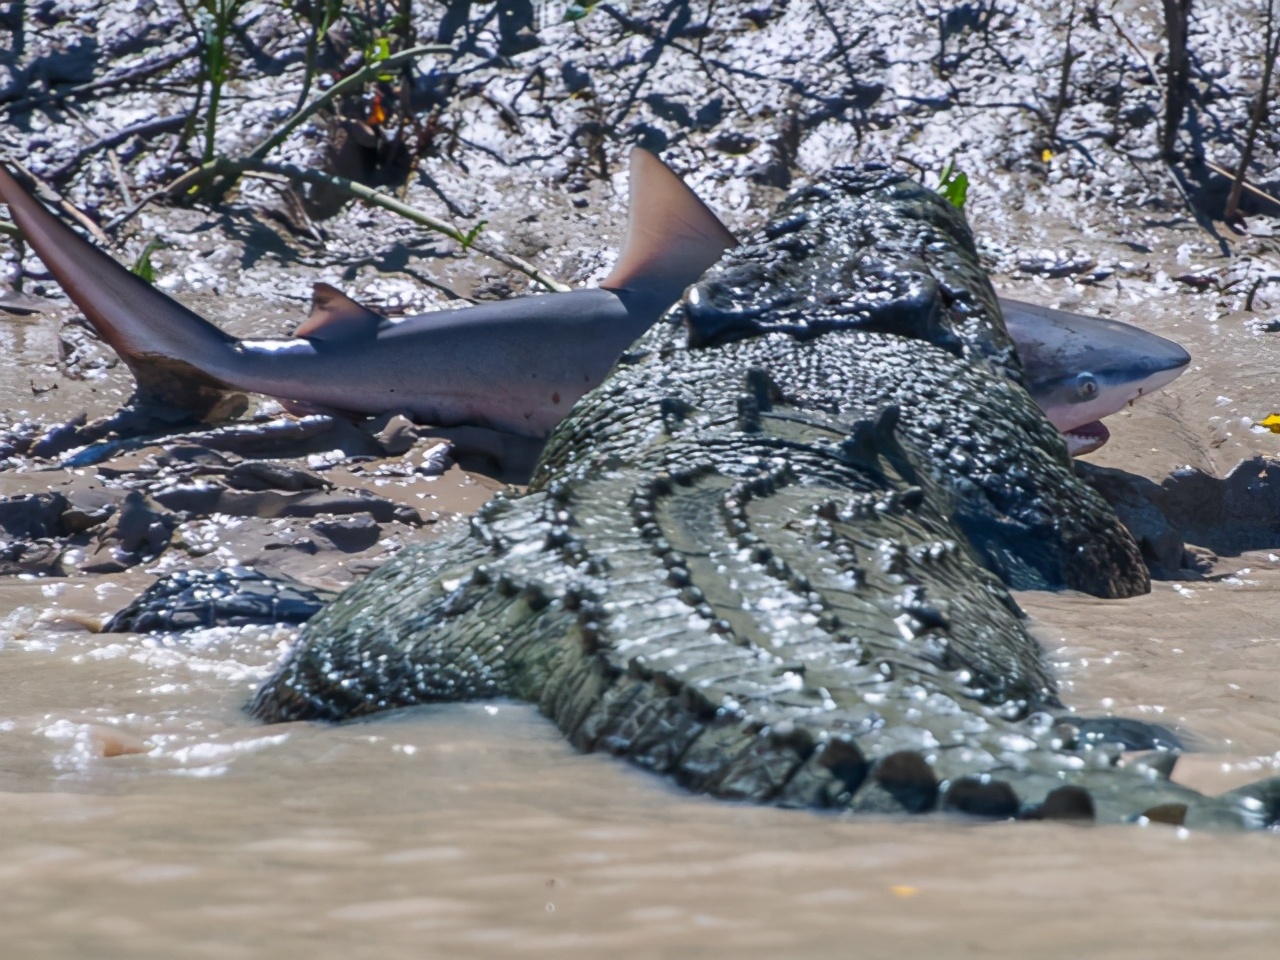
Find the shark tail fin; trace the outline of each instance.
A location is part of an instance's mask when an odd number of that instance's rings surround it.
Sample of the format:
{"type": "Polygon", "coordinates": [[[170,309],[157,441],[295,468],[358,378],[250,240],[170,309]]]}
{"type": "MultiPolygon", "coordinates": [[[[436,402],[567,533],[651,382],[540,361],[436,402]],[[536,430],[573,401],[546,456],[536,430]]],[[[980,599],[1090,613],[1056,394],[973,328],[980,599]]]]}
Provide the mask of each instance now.
{"type": "Polygon", "coordinates": [[[383,316],[363,306],[334,287],[326,283],[315,283],[313,290],[312,310],[308,318],[295,330],[295,336],[321,340],[342,340],[365,339],[374,337],[385,320],[383,316]]]}
{"type": "Polygon", "coordinates": [[[630,153],[629,221],[625,244],[614,270],[599,286],[612,290],[670,292],[670,303],[720,258],[725,250],[737,245],[737,240],[712,212],[675,173],[653,154],[635,146],[630,153]]]}
{"type": "Polygon", "coordinates": [[[10,215],[47,268],[100,335],[130,366],[144,398],[174,404],[203,414],[222,401],[226,385],[206,369],[212,354],[234,343],[234,339],[137,276],[79,236],[19,185],[4,167],[0,165],[0,200],[9,206],[10,215]]]}

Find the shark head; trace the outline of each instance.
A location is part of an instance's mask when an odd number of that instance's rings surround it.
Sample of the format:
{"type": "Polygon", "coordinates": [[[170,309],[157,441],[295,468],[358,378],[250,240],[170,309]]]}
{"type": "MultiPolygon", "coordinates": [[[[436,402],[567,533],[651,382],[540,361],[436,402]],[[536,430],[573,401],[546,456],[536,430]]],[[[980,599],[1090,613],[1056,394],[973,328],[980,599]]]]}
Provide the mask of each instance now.
{"type": "Polygon", "coordinates": [[[1054,426],[1065,436],[1071,456],[1092,452],[1107,442],[1110,433],[1100,421],[1177,378],[1190,362],[1190,356],[1179,344],[1120,321],[1082,315],[1001,298],[1000,302],[1007,329],[1021,359],[1028,391],[1054,426]]]}

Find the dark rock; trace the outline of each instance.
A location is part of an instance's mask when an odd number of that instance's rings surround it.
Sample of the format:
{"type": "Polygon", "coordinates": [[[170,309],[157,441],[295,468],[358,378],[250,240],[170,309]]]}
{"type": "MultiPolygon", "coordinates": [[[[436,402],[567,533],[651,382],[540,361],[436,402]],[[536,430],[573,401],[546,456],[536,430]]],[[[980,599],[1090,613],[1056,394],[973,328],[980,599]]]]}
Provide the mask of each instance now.
{"type": "Polygon", "coordinates": [[[760,142],[756,138],[745,133],[734,131],[723,131],[711,140],[710,145],[713,149],[731,155],[740,155],[750,152],[760,142]]]}
{"type": "Polygon", "coordinates": [[[97,526],[109,519],[115,511],[115,507],[111,505],[105,505],[94,508],[86,508],[72,505],[61,515],[61,527],[68,534],[73,535],[81,533],[97,526]]]}
{"type": "Polygon", "coordinates": [[[366,429],[374,436],[387,455],[400,455],[406,453],[416,442],[425,429],[414,423],[402,413],[393,413],[380,416],[365,423],[366,429]]]}
{"type": "Polygon", "coordinates": [[[692,127],[694,122],[687,107],[679,101],[659,93],[654,93],[645,96],[644,101],[657,117],[667,122],[672,123],[684,128],[692,127]]]}
{"type": "Polygon", "coordinates": [[[710,130],[720,123],[724,115],[724,102],[722,97],[714,97],[698,109],[694,117],[694,126],[701,131],[710,130]]]}
{"type": "Polygon", "coordinates": [[[589,73],[579,67],[570,60],[561,65],[561,78],[568,93],[572,95],[580,92],[591,86],[592,81],[589,73]]]}
{"type": "Polygon", "coordinates": [[[1178,470],[1158,484],[1145,478],[1077,460],[1076,473],[1108,501],[1137,540],[1154,576],[1169,577],[1199,573],[1210,555],[1233,556],[1249,550],[1280,549],[1280,460],[1259,455],[1239,463],[1222,479],[1194,469],[1178,470]]]}
{"type": "Polygon", "coordinates": [[[87,423],[87,414],[81,412],[71,420],[51,427],[30,445],[28,453],[33,457],[46,458],[55,456],[76,445],[79,431],[87,423]]]}
{"type": "Polygon", "coordinates": [[[370,513],[359,513],[342,519],[319,519],[309,524],[310,528],[328,539],[335,547],[345,552],[359,552],[375,545],[380,538],[381,529],[370,513]]]}
{"type": "Polygon", "coordinates": [[[271,460],[248,460],[237,464],[225,474],[224,480],[227,485],[236,489],[249,491],[274,490],[294,491],[331,489],[334,484],[310,470],[290,466],[271,460]]]}
{"type": "Polygon", "coordinates": [[[166,444],[164,455],[155,458],[160,465],[179,464],[188,464],[207,468],[229,470],[235,465],[235,459],[196,443],[178,442],[166,444]]]}
{"type": "Polygon", "coordinates": [[[81,568],[84,572],[97,573],[120,572],[160,553],[168,544],[178,520],[174,515],[157,507],[152,500],[139,491],[130,491],[112,518],[95,537],[93,549],[81,568]]]}
{"type": "Polygon", "coordinates": [[[1210,549],[1220,555],[1235,555],[1248,550],[1280,548],[1280,459],[1256,456],[1236,465],[1225,478],[1219,479],[1197,470],[1178,471],[1164,480],[1154,499],[1169,521],[1181,531],[1185,540],[1210,549]]]}
{"type": "Polygon", "coordinates": [[[283,517],[314,517],[324,514],[341,515],[345,514],[368,513],[378,522],[396,521],[418,525],[422,522],[420,515],[414,509],[360,490],[332,494],[315,491],[292,493],[227,491],[219,498],[217,510],[234,516],[283,517]]]}
{"type": "Polygon", "coordinates": [[[209,431],[187,435],[189,441],[209,449],[230,453],[250,459],[299,457],[340,449],[350,456],[381,456],[382,448],[369,433],[345,419],[324,415],[312,415],[299,418],[279,417],[258,423],[232,424],[209,431]]]}
{"type": "Polygon", "coordinates": [[[53,540],[40,540],[36,541],[24,541],[0,542],[0,575],[9,576],[25,574],[30,575],[59,575],[63,572],[60,564],[61,546],[53,540]]]}
{"type": "MultiPolygon", "coordinates": [[[[286,517],[314,517],[324,514],[370,513],[378,523],[395,521],[416,525],[424,522],[417,510],[359,489],[335,493],[319,490],[281,491],[269,489],[251,490],[234,490],[208,481],[195,484],[186,484],[161,488],[152,492],[153,499],[168,509],[203,516],[217,512],[239,517],[279,518],[286,517]]],[[[298,470],[297,474],[306,475],[307,471],[298,470]]]]}
{"type": "Polygon", "coordinates": [[[155,501],[170,510],[193,515],[206,516],[219,509],[219,503],[227,488],[216,483],[206,481],[197,483],[183,484],[153,489],[150,495],[155,501]]]}
{"type": "Polygon", "coordinates": [[[41,493],[0,499],[0,532],[6,540],[30,540],[55,536],[60,532],[60,518],[69,503],[61,493],[41,493]]]}
{"type": "Polygon", "coordinates": [[[1184,566],[1183,536],[1156,503],[1160,498],[1160,486],[1147,479],[1115,469],[1102,467],[1083,461],[1076,461],[1074,465],[1078,476],[1087,483],[1109,503],[1137,542],[1152,575],[1159,578],[1177,577],[1184,566]]]}

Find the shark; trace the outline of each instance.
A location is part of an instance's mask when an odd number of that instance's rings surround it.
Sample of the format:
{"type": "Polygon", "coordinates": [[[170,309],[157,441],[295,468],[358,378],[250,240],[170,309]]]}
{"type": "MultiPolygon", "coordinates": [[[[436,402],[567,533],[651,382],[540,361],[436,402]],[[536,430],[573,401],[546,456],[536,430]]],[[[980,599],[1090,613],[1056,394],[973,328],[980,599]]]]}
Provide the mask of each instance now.
{"type": "Polygon", "coordinates": [[[615,267],[597,287],[519,297],[390,321],[327,284],[316,284],[311,313],[289,339],[251,340],[231,336],[137,276],[75,233],[0,168],[0,200],[53,276],[99,334],[131,368],[142,401],[175,406],[212,420],[228,413],[228,399],[252,392],[280,399],[290,410],[372,416],[398,410],[418,422],[442,427],[477,426],[526,437],[545,438],[581,396],[600,383],[618,358],[737,240],[690,188],[654,154],[637,147],[630,152],[629,215],[626,237],[615,267]]]}
{"type": "Polygon", "coordinates": [[[1188,366],[1192,358],[1180,344],[1134,325],[1113,319],[1091,316],[1000,297],[999,301],[1007,329],[1021,361],[1026,388],[1055,428],[1064,436],[1071,456],[1080,456],[1097,450],[1110,439],[1110,430],[1100,421],[1175,380],[1188,366]]]}
{"type": "MultiPolygon", "coordinates": [[[[637,147],[630,152],[629,219],[623,249],[611,274],[596,287],[518,297],[493,303],[433,311],[393,322],[323,282],[315,286],[311,313],[290,338],[265,340],[236,339],[137,276],[63,224],[0,166],[0,197],[42,261],[98,333],[125,361],[137,381],[140,400],[178,407],[212,421],[243,410],[245,392],[278,398],[290,411],[369,416],[402,411],[416,421],[441,427],[476,426],[534,439],[545,438],[580,397],[603,381],[615,361],[737,240],[708,206],[655,155],[637,147]]],[[[1111,436],[1101,420],[1174,380],[1191,360],[1179,345],[1128,323],[999,298],[1007,328],[1023,366],[1028,391],[1077,456],[1099,449],[1111,436]]]]}

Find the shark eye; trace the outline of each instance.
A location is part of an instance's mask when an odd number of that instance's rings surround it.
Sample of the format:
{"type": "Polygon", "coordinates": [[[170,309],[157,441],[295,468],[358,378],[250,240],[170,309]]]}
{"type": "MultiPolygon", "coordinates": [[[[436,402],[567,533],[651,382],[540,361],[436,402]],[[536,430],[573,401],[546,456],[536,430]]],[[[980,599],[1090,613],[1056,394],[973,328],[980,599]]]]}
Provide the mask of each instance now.
{"type": "Polygon", "coordinates": [[[1076,379],[1076,389],[1078,397],[1082,401],[1086,401],[1091,399],[1097,395],[1098,391],[1098,385],[1095,377],[1091,373],[1085,372],[1078,375],[1076,379]]]}

